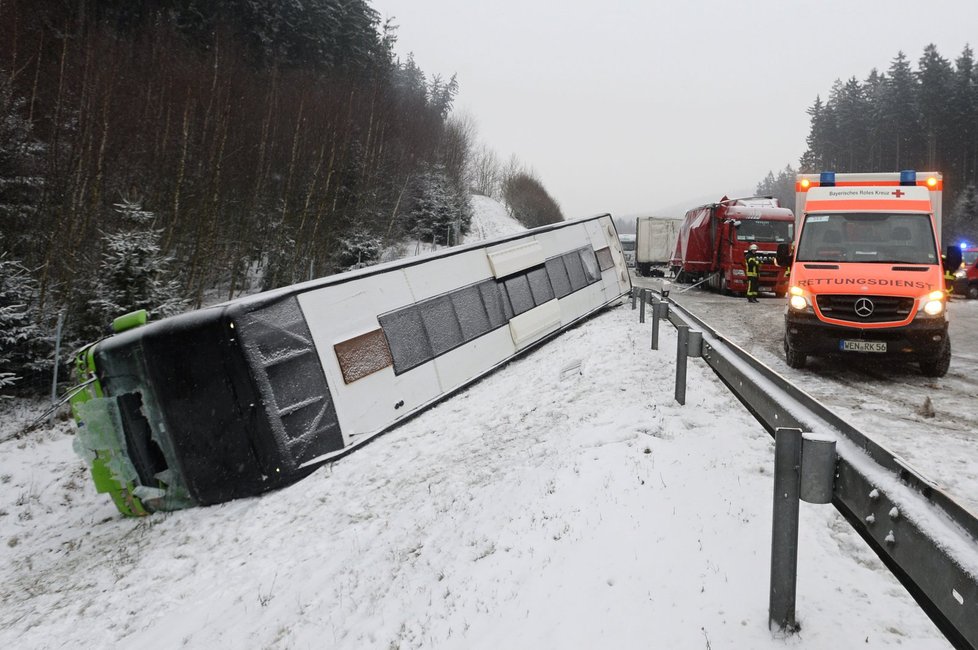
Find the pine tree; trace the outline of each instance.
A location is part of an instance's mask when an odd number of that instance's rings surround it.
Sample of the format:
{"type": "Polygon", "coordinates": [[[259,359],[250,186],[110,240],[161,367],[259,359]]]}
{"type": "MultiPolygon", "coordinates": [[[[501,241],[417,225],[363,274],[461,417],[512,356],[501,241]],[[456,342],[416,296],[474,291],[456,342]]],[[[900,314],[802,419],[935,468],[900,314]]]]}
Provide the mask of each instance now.
{"type": "Polygon", "coordinates": [[[43,180],[38,172],[44,147],[34,136],[30,123],[22,116],[24,100],[14,96],[9,77],[0,69],[0,236],[4,237],[8,247],[22,255],[26,247],[31,245],[29,224],[37,213],[38,197],[43,187],[43,180]]]}
{"type": "Polygon", "coordinates": [[[940,56],[935,45],[931,44],[925,48],[924,53],[920,59],[917,77],[919,83],[918,102],[923,130],[926,141],[926,157],[922,161],[928,170],[943,168],[939,154],[950,141],[952,136],[948,129],[947,108],[948,98],[952,96],[953,80],[953,70],[949,61],[940,56]]]}
{"type": "Polygon", "coordinates": [[[777,199],[781,206],[794,210],[795,204],[795,185],[797,172],[790,165],[786,165],[776,177],[771,170],[765,178],[756,186],[756,192],[758,196],[771,196],[777,199]]]}
{"type": "Polygon", "coordinates": [[[8,253],[0,253],[0,388],[9,387],[30,372],[38,369],[38,360],[36,356],[39,347],[40,329],[34,322],[31,306],[36,296],[36,284],[27,269],[17,261],[9,258],[8,253]]]}
{"type": "Polygon", "coordinates": [[[951,90],[946,110],[948,129],[954,136],[950,141],[945,143],[947,150],[945,156],[949,169],[961,181],[973,183],[978,181],[978,71],[971,48],[966,46],[955,63],[955,68],[951,82],[951,90]]]}
{"type": "Polygon", "coordinates": [[[883,164],[893,169],[913,168],[920,159],[923,148],[917,101],[917,84],[906,55],[901,50],[892,62],[883,88],[882,131],[889,134],[889,138],[884,140],[884,149],[883,164]]]}
{"type": "Polygon", "coordinates": [[[870,138],[869,127],[869,106],[864,94],[864,89],[855,77],[851,77],[845,84],[841,85],[833,98],[834,107],[837,124],[837,134],[839,146],[839,154],[836,171],[853,172],[867,169],[869,162],[866,158],[866,152],[870,138]]]}
{"type": "Polygon", "coordinates": [[[380,238],[373,235],[370,230],[360,227],[354,229],[339,240],[336,265],[342,270],[353,270],[372,265],[379,260],[382,247],[380,238]]]}
{"type": "Polygon", "coordinates": [[[866,167],[863,171],[883,171],[887,169],[882,160],[883,137],[882,118],[883,95],[886,82],[886,77],[873,68],[863,84],[863,94],[866,101],[867,109],[866,119],[868,120],[866,152],[866,167]]]}
{"type": "Polygon", "coordinates": [[[171,277],[169,267],[173,259],[161,253],[160,238],[162,231],[154,228],[155,214],[142,208],[138,201],[124,200],[113,207],[122,225],[116,232],[104,234],[102,240],[103,252],[92,297],[89,301],[89,311],[95,322],[104,326],[120,315],[139,309],[146,309],[152,318],[162,318],[182,311],[187,303],[180,295],[180,284],[171,277]]]}
{"type": "Polygon", "coordinates": [[[831,111],[822,101],[819,95],[814,102],[806,111],[810,118],[810,130],[806,140],[808,148],[801,158],[800,167],[804,173],[813,173],[830,168],[828,152],[830,135],[828,126],[831,122],[831,111]]]}
{"type": "Polygon", "coordinates": [[[952,245],[959,240],[970,242],[978,242],[978,189],[975,184],[969,184],[959,195],[952,209],[946,218],[946,222],[943,227],[945,245],[952,245]]]}
{"type": "Polygon", "coordinates": [[[407,215],[411,235],[420,242],[430,242],[434,244],[448,244],[452,227],[456,224],[458,203],[454,198],[451,184],[441,165],[434,165],[417,179],[407,215]]]}

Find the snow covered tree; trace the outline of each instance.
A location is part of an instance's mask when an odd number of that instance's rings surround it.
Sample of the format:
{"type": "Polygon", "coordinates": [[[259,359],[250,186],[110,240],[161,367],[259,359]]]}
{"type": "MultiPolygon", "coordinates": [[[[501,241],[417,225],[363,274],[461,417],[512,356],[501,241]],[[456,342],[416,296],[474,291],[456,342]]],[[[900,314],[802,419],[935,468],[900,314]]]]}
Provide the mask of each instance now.
{"type": "Polygon", "coordinates": [[[945,244],[952,244],[962,239],[968,242],[978,242],[978,188],[973,184],[969,184],[959,195],[953,208],[947,216],[947,222],[944,227],[945,234],[944,239],[945,244]]]}
{"type": "Polygon", "coordinates": [[[6,388],[11,386],[26,374],[38,369],[37,353],[39,352],[41,332],[33,317],[31,306],[36,297],[36,284],[27,269],[17,261],[10,259],[6,253],[0,253],[0,388],[6,388]]]}
{"type": "Polygon", "coordinates": [[[4,236],[8,247],[22,255],[32,230],[28,227],[37,210],[38,197],[43,185],[43,180],[38,171],[44,146],[34,137],[30,123],[22,115],[24,100],[15,96],[8,75],[0,69],[0,235],[4,236]]]}
{"type": "Polygon", "coordinates": [[[782,207],[786,207],[794,211],[795,203],[795,191],[796,171],[789,165],[782,169],[776,177],[772,171],[756,186],[756,193],[760,196],[772,196],[778,199],[782,207]]]}
{"type": "Polygon", "coordinates": [[[452,184],[446,175],[442,166],[435,165],[419,176],[415,183],[408,210],[409,233],[419,241],[437,244],[448,244],[452,231],[456,226],[461,215],[457,214],[458,204],[452,184]]]}
{"type": "Polygon", "coordinates": [[[891,64],[883,89],[883,98],[882,117],[884,130],[890,134],[889,138],[883,142],[884,150],[883,163],[893,169],[913,168],[925,148],[920,126],[917,96],[917,82],[906,56],[901,50],[891,64]]]}
{"type": "Polygon", "coordinates": [[[337,266],[342,270],[352,270],[362,268],[375,263],[379,260],[382,246],[380,238],[376,236],[366,229],[362,228],[356,228],[338,241],[337,266]]]}
{"type": "Polygon", "coordinates": [[[113,207],[122,225],[116,232],[102,234],[102,257],[88,304],[88,312],[93,321],[103,327],[122,314],[139,309],[146,309],[153,318],[160,318],[181,312],[187,303],[180,295],[180,285],[171,277],[169,267],[173,259],[161,253],[160,238],[162,231],[154,228],[155,214],[142,208],[138,201],[125,199],[113,207]]]}
{"type": "Polygon", "coordinates": [[[955,136],[948,130],[947,103],[953,92],[953,69],[949,61],[939,54],[935,45],[931,44],[925,48],[923,56],[919,60],[917,78],[919,82],[918,99],[921,121],[926,141],[926,165],[928,169],[935,169],[938,164],[938,152],[955,136]]]}

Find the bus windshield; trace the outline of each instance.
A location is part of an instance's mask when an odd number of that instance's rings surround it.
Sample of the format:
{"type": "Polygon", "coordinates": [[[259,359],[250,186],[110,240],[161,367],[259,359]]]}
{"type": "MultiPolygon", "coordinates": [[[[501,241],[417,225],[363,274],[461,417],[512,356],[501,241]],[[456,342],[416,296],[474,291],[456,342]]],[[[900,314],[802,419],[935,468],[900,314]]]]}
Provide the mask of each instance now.
{"type": "Polygon", "coordinates": [[[736,231],[738,241],[759,242],[790,242],[793,238],[794,223],[790,221],[773,221],[745,219],[739,222],[736,231]]]}
{"type": "Polygon", "coordinates": [[[879,263],[936,264],[938,259],[930,215],[926,214],[849,213],[845,214],[817,214],[807,215],[802,228],[796,259],[802,262],[856,262],[879,263]]]}

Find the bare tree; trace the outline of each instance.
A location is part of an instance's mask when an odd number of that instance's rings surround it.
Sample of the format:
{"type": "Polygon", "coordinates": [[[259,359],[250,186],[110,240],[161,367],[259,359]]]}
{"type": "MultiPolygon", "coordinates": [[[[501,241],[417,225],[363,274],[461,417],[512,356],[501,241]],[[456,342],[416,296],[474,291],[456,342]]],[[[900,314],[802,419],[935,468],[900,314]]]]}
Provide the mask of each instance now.
{"type": "Polygon", "coordinates": [[[469,174],[471,180],[470,187],[477,193],[496,199],[500,198],[501,168],[498,158],[494,150],[484,143],[472,156],[469,174]]]}

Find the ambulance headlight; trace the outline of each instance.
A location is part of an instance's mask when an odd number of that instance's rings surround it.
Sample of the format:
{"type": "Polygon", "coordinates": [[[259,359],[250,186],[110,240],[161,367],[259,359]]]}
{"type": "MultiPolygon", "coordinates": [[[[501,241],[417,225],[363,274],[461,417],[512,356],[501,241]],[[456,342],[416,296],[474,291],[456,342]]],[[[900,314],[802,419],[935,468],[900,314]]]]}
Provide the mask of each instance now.
{"type": "Polygon", "coordinates": [[[810,308],[810,304],[807,296],[804,290],[797,286],[790,286],[789,291],[790,296],[788,302],[790,307],[798,311],[803,311],[810,308]]]}
{"type": "Polygon", "coordinates": [[[933,291],[922,297],[920,311],[929,316],[938,316],[944,313],[946,296],[944,291],[933,291]]]}
{"type": "Polygon", "coordinates": [[[732,275],[734,276],[741,277],[745,276],[745,272],[744,269],[737,268],[733,268],[735,269],[732,269],[732,275]]]}
{"type": "Polygon", "coordinates": [[[923,311],[927,314],[931,316],[936,316],[943,312],[944,304],[942,300],[931,300],[924,303],[923,311]]]}

